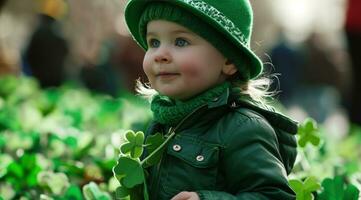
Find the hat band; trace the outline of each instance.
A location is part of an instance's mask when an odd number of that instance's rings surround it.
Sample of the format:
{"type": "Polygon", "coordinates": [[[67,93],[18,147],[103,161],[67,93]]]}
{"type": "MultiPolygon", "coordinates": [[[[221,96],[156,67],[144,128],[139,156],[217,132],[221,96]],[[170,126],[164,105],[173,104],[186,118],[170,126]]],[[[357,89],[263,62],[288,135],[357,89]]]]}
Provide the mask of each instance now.
{"type": "Polygon", "coordinates": [[[222,27],[228,32],[241,43],[245,46],[249,47],[249,43],[247,38],[243,35],[241,30],[226,16],[216,8],[206,3],[201,0],[179,0],[181,1],[192,6],[201,12],[207,15],[210,19],[214,19],[217,24],[222,27]]]}

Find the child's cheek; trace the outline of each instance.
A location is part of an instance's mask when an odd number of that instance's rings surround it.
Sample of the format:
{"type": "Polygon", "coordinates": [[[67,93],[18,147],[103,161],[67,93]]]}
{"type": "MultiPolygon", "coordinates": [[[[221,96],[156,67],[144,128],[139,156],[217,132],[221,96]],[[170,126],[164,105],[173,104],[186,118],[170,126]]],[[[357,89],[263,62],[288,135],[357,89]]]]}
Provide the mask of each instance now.
{"type": "Polygon", "coordinates": [[[185,74],[190,77],[195,77],[199,75],[199,69],[197,68],[198,64],[197,62],[192,59],[188,59],[183,62],[182,61],[181,70],[183,74],[185,74]]]}
{"type": "Polygon", "coordinates": [[[151,69],[151,62],[150,61],[146,56],[143,61],[143,70],[146,74],[148,77],[149,74],[147,73],[150,73],[151,69]]]}

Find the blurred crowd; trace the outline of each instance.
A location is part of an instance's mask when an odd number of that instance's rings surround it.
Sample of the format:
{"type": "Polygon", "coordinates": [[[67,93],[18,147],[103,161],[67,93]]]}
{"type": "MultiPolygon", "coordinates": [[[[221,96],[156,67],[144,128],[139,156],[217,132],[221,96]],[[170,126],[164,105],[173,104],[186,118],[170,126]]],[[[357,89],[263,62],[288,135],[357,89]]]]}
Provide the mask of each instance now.
{"type": "MultiPolygon", "coordinates": [[[[32,76],[38,79],[41,87],[56,87],[67,81],[74,81],[96,91],[116,96],[123,91],[134,92],[135,81],[138,77],[145,81],[145,76],[142,71],[142,60],[144,53],[133,41],[127,32],[123,18],[123,10],[127,0],[109,0],[105,1],[87,0],[0,0],[0,75],[11,74],[32,76]]],[[[280,91],[276,97],[288,110],[300,107],[305,115],[310,116],[321,122],[325,122],[336,113],[342,113],[354,125],[361,126],[361,82],[357,81],[361,74],[361,35],[361,0],[321,0],[316,2],[309,0],[298,1],[276,0],[251,0],[255,15],[253,42],[253,49],[264,61],[267,73],[279,74],[272,88],[280,91]]]]}

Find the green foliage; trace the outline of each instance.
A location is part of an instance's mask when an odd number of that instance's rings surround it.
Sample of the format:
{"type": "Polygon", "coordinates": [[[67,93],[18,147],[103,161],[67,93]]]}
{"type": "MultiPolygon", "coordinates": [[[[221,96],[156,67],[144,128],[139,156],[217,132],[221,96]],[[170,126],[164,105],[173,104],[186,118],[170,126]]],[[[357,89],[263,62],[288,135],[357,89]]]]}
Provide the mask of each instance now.
{"type": "Polygon", "coordinates": [[[111,197],[106,193],[100,190],[98,186],[94,182],[90,182],[90,183],[84,186],[83,189],[83,193],[86,200],[111,200],[111,197]]]}
{"type": "Polygon", "coordinates": [[[161,159],[162,154],[164,150],[164,148],[159,150],[160,151],[156,152],[155,151],[163,142],[164,144],[165,138],[160,134],[162,133],[157,133],[153,135],[148,137],[145,143],[146,148],[149,153],[150,154],[154,152],[155,154],[151,157],[144,163],[144,167],[148,167],[149,166],[154,165],[160,161],[161,159]]]}
{"type": "Polygon", "coordinates": [[[119,164],[114,167],[114,172],[121,185],[127,188],[131,188],[137,185],[144,183],[145,179],[144,180],[144,175],[142,167],[139,162],[130,158],[125,157],[121,157],[117,160],[119,164]]]}
{"type": "Polygon", "coordinates": [[[94,94],[83,88],[68,84],[60,87],[44,90],[40,89],[36,81],[29,78],[8,76],[0,78],[0,198],[7,200],[14,199],[46,199],[62,200],[69,199],[81,200],[85,198],[82,192],[82,186],[94,181],[88,193],[97,200],[99,196],[94,188],[104,193],[99,197],[106,196],[112,199],[115,195],[115,191],[119,184],[115,179],[112,170],[116,164],[119,152],[119,147],[124,141],[119,138],[124,138],[125,129],[145,129],[151,116],[147,102],[125,93],[118,98],[112,98],[104,95],[94,94]]]}
{"type": "Polygon", "coordinates": [[[300,126],[298,130],[298,132],[299,138],[298,143],[301,147],[305,147],[308,143],[310,143],[315,146],[318,146],[320,142],[319,131],[317,125],[317,124],[313,119],[309,118],[308,117],[300,126]]]}
{"type": "MultiPolygon", "coordinates": [[[[93,94],[83,88],[68,84],[57,88],[41,90],[35,80],[22,77],[0,77],[0,199],[8,200],[17,199],[50,199],[55,200],[112,199],[137,200],[149,199],[145,180],[147,175],[144,169],[160,162],[165,145],[172,136],[171,132],[166,139],[161,133],[150,136],[144,141],[144,134],[140,131],[124,131],[128,130],[145,130],[151,117],[148,103],[129,94],[124,94],[118,98],[112,98],[103,95],[93,94]],[[144,158],[140,157],[145,150],[148,156],[144,158]]],[[[361,178],[361,129],[354,126],[353,133],[346,137],[335,137],[331,134],[320,124],[311,119],[307,119],[300,125],[297,137],[298,141],[298,158],[291,176],[290,184],[297,195],[297,199],[308,199],[355,200],[360,198],[361,178]]]]}
{"type": "Polygon", "coordinates": [[[290,185],[295,192],[296,194],[296,200],[310,200],[314,199],[312,192],[315,192],[321,188],[320,184],[318,182],[315,177],[309,177],[303,182],[299,180],[291,180],[289,181],[290,185]]]}
{"type": "Polygon", "coordinates": [[[136,133],[133,132],[135,131],[127,131],[125,134],[125,135],[127,142],[124,143],[121,147],[121,149],[120,149],[123,154],[130,154],[132,158],[138,158],[142,155],[143,151],[144,133],[140,131],[136,133]]]}
{"type": "Polygon", "coordinates": [[[118,187],[116,190],[116,199],[122,200],[126,200],[130,199],[130,192],[127,188],[123,187],[118,187]]]}
{"type": "Polygon", "coordinates": [[[175,135],[174,131],[169,133],[167,140],[159,133],[148,137],[144,145],[144,133],[140,132],[134,133],[134,131],[128,131],[125,135],[125,142],[120,146],[121,153],[118,160],[117,165],[113,169],[114,175],[119,180],[120,186],[116,190],[116,196],[118,199],[143,200],[149,200],[146,181],[145,177],[145,173],[144,169],[159,162],[161,157],[161,154],[164,150],[164,148],[169,140],[175,135]],[[144,160],[140,161],[140,157],[143,151],[143,148],[146,148],[148,152],[148,156],[144,160]]]}
{"type": "Polygon", "coordinates": [[[360,198],[359,193],[361,186],[360,160],[357,155],[361,155],[361,138],[359,134],[354,134],[342,139],[334,139],[323,129],[318,127],[316,122],[312,119],[306,119],[299,128],[298,133],[298,137],[299,149],[298,154],[299,158],[295,165],[291,176],[299,178],[288,181],[296,194],[297,200],[309,199],[332,200],[355,200],[360,198]],[[319,141],[323,141],[321,146],[319,141]],[[308,142],[312,144],[307,146],[308,142]],[[301,180],[305,180],[303,183],[301,180]]]}
{"type": "Polygon", "coordinates": [[[70,186],[66,192],[63,198],[65,200],[71,199],[74,200],[83,200],[83,196],[81,191],[79,187],[76,185],[70,185],[70,186]]]}
{"type": "Polygon", "coordinates": [[[45,171],[43,171],[38,174],[37,179],[37,183],[40,184],[38,185],[47,189],[52,193],[56,195],[60,195],[64,193],[68,188],[70,184],[67,176],[63,173],[57,173],[45,171]]]}
{"type": "Polygon", "coordinates": [[[320,194],[319,197],[320,200],[358,200],[359,198],[359,191],[354,185],[350,184],[345,184],[345,183],[342,176],[337,176],[332,179],[331,178],[327,178],[322,182],[323,190],[320,194]]]}

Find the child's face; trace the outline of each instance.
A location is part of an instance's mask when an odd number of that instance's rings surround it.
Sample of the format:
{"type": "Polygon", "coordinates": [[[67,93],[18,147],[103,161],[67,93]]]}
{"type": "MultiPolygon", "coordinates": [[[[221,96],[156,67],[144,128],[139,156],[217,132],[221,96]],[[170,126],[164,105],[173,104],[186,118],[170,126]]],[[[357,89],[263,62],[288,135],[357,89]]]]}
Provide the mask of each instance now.
{"type": "Polygon", "coordinates": [[[150,82],[151,86],[161,94],[180,100],[185,100],[204,91],[209,88],[224,81],[227,76],[237,72],[233,64],[226,64],[226,58],[208,42],[199,36],[182,26],[175,23],[163,20],[155,20],[148,23],[147,28],[147,40],[148,48],[143,63],[143,68],[150,82]]]}

